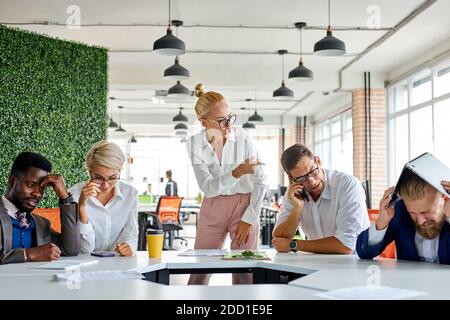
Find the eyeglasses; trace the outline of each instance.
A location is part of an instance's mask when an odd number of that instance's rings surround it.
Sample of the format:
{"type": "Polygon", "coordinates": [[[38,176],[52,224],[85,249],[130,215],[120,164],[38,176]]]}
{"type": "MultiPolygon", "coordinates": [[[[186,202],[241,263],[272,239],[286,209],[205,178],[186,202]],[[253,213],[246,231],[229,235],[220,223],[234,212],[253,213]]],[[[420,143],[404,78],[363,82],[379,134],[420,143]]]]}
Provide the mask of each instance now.
{"type": "Polygon", "coordinates": [[[237,116],[235,115],[237,114],[231,114],[229,117],[221,119],[222,120],[207,119],[206,117],[205,119],[217,122],[221,128],[225,128],[227,127],[229,123],[233,125],[236,121],[237,116]]]}
{"type": "Polygon", "coordinates": [[[316,167],[314,168],[306,174],[302,176],[297,177],[292,179],[292,182],[296,183],[300,183],[301,184],[305,182],[309,177],[314,177],[318,175],[319,171],[319,167],[316,163],[316,167]]]}
{"type": "Polygon", "coordinates": [[[105,182],[111,185],[115,184],[120,178],[120,176],[118,177],[113,177],[105,179],[106,178],[101,177],[91,173],[91,181],[97,184],[101,184],[104,182],[105,182]]]}

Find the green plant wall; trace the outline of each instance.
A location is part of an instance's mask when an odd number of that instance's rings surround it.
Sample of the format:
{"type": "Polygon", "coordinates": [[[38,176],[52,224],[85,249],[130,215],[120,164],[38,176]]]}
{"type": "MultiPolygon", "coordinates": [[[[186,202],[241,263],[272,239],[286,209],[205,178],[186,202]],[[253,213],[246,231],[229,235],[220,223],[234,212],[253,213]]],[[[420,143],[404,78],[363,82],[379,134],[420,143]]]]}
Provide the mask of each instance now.
{"type": "MultiPolygon", "coordinates": [[[[93,143],[106,138],[107,124],[107,53],[106,49],[51,38],[20,30],[0,26],[0,193],[4,194],[7,187],[7,181],[12,163],[17,154],[23,151],[31,151],[40,153],[48,158],[53,164],[53,172],[63,174],[68,187],[87,178],[84,163],[85,154],[93,143]]],[[[57,207],[57,199],[53,191],[46,191],[45,197],[39,207],[57,207]]]]}

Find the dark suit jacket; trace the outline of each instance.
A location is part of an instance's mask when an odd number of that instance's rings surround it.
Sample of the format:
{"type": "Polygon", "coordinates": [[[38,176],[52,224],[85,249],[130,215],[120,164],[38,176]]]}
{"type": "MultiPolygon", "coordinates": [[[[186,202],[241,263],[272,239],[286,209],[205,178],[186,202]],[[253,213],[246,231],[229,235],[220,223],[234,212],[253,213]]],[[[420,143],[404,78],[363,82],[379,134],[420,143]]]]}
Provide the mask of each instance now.
{"type": "MultiPolygon", "coordinates": [[[[395,213],[393,218],[390,222],[383,240],[378,245],[369,245],[368,240],[369,229],[362,232],[358,237],[356,247],[357,254],[363,259],[371,259],[382,253],[386,247],[394,240],[398,259],[410,260],[417,261],[421,260],[417,252],[414,239],[415,240],[416,228],[402,200],[395,204],[395,213]]],[[[445,221],[439,237],[439,243],[438,250],[439,262],[442,264],[450,264],[450,225],[445,221]]]]}
{"type": "MultiPolygon", "coordinates": [[[[50,227],[50,223],[47,219],[37,215],[31,214],[36,224],[36,240],[37,246],[45,245],[51,242],[59,246],[63,256],[73,256],[78,255],[80,248],[80,235],[78,221],[77,204],[73,203],[60,206],[61,234],[54,232],[50,227]]],[[[12,226],[11,219],[7,212],[2,200],[0,196],[0,264],[15,263],[20,263],[25,262],[24,248],[12,249],[12,226]]]]}
{"type": "Polygon", "coordinates": [[[175,181],[171,180],[169,181],[168,181],[165,187],[165,194],[168,196],[178,196],[178,192],[177,183],[175,181]],[[172,192],[172,184],[173,186],[173,195],[172,192]]]}

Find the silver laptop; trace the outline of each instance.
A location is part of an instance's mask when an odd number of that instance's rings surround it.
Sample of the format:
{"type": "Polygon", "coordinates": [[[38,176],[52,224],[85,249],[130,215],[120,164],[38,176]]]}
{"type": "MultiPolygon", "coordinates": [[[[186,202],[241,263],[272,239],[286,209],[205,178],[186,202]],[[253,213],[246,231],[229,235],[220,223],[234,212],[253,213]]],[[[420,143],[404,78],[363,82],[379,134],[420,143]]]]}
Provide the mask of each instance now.
{"type": "Polygon", "coordinates": [[[450,169],[446,165],[429,153],[425,153],[406,163],[398,180],[391,199],[387,207],[391,207],[401,199],[398,193],[400,186],[403,182],[412,172],[424,180],[440,192],[449,197],[450,195],[444,188],[441,183],[443,180],[450,181],[450,169]]]}

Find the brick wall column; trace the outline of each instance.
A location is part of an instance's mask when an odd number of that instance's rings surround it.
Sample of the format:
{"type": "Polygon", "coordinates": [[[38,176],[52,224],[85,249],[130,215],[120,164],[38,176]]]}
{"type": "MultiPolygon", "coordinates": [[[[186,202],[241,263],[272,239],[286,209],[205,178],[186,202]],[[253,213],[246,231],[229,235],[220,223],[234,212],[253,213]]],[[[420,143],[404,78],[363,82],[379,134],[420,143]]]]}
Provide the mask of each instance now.
{"type": "MultiPolygon", "coordinates": [[[[371,200],[372,208],[378,208],[380,199],[387,186],[387,156],[386,133],[386,117],[384,88],[371,89],[371,178],[371,200]]],[[[365,118],[365,108],[364,89],[358,89],[352,92],[352,108],[353,154],[353,174],[362,181],[369,180],[369,169],[366,173],[366,150],[365,131],[366,127],[365,118]]]]}

